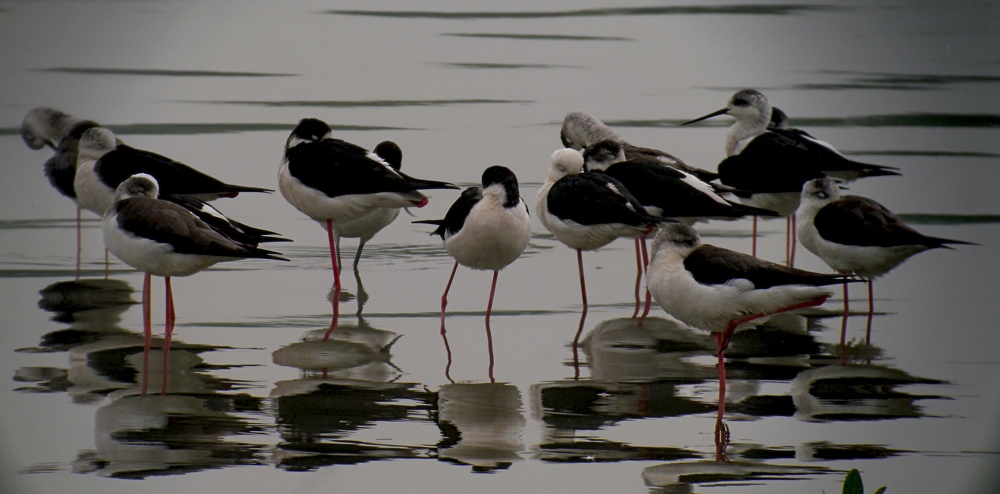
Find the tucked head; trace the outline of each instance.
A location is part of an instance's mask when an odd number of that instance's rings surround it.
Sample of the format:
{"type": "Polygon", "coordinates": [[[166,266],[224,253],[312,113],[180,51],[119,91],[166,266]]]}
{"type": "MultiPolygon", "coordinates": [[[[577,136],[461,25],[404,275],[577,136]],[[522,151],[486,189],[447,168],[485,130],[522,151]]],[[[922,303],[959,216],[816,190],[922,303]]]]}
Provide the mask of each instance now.
{"type": "Polygon", "coordinates": [[[561,142],[565,147],[580,150],[598,141],[607,139],[619,141],[622,139],[602,122],[588,113],[578,110],[568,113],[565,117],[560,133],[561,142]]]}
{"type": "Polygon", "coordinates": [[[58,110],[48,107],[38,107],[29,111],[22,121],[20,131],[22,139],[32,149],[38,150],[47,145],[54,149],[58,147],[60,141],[65,135],[68,124],[72,117],[58,110]]]}
{"type": "Polygon", "coordinates": [[[387,140],[379,143],[373,150],[376,155],[384,161],[392,168],[397,171],[401,170],[402,153],[401,148],[396,143],[387,140]]]}
{"type": "Polygon", "coordinates": [[[585,148],[582,154],[585,162],[584,167],[586,171],[597,170],[606,170],[610,165],[618,162],[625,161],[625,154],[623,146],[619,142],[612,140],[602,140],[585,148]]]}
{"type": "Polygon", "coordinates": [[[668,249],[676,250],[687,253],[701,245],[700,236],[698,232],[692,227],[683,223],[668,223],[661,225],[652,243],[652,250],[654,253],[662,249],[668,249]]]}
{"type": "Polygon", "coordinates": [[[94,127],[86,130],[81,136],[78,147],[79,151],[79,159],[88,159],[95,160],[100,158],[105,154],[113,150],[117,147],[117,140],[113,132],[104,127],[94,127]]]}
{"type": "Polygon", "coordinates": [[[286,150],[290,149],[304,142],[317,142],[332,134],[332,129],[324,121],[314,118],[303,118],[297,125],[291,133],[286,143],[286,150]]]}
{"type": "Polygon", "coordinates": [[[562,148],[554,152],[551,157],[551,164],[547,180],[548,184],[554,182],[566,176],[580,174],[583,170],[584,160],[582,155],[579,151],[569,148],[562,148]]]}
{"type": "Polygon", "coordinates": [[[157,198],[158,194],[158,184],[155,178],[148,174],[141,173],[132,176],[120,183],[116,190],[115,196],[116,200],[120,200],[132,197],[142,197],[157,198]]]}
{"type": "Polygon", "coordinates": [[[768,125],[768,129],[787,129],[790,127],[788,115],[783,111],[776,107],[772,107],[770,121],[768,125]]]}
{"type": "Polygon", "coordinates": [[[831,178],[827,177],[822,177],[806,182],[803,186],[801,201],[804,203],[829,203],[837,200],[840,196],[840,192],[838,184],[831,178]]]}

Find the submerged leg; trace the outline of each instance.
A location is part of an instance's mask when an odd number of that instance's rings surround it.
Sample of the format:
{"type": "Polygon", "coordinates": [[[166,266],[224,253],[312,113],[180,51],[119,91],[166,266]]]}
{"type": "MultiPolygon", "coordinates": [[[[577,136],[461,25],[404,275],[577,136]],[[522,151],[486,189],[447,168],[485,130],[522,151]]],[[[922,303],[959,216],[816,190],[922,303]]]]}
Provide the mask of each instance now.
{"type": "Polygon", "coordinates": [[[444,335],[446,331],[445,328],[445,311],[447,304],[447,296],[450,290],[458,265],[458,261],[455,261],[453,268],[450,275],[444,292],[441,298],[441,334],[444,335]]]}
{"type": "Polygon", "coordinates": [[[755,214],[752,219],[753,224],[752,229],[752,256],[757,258],[757,232],[758,230],[757,225],[758,219],[755,214]]]}
{"type": "Polygon", "coordinates": [[[326,223],[334,276],[334,292],[332,297],[333,311],[333,316],[330,327],[325,334],[323,340],[328,340],[330,336],[337,326],[339,317],[339,303],[341,288],[339,262],[339,254],[331,220],[327,219],[326,223]]]}
{"type": "Polygon", "coordinates": [[[166,324],[164,340],[162,352],[163,364],[163,372],[161,394],[165,394],[167,389],[168,382],[169,360],[169,353],[172,334],[174,328],[175,316],[171,284],[171,277],[165,277],[166,301],[166,324]]]}

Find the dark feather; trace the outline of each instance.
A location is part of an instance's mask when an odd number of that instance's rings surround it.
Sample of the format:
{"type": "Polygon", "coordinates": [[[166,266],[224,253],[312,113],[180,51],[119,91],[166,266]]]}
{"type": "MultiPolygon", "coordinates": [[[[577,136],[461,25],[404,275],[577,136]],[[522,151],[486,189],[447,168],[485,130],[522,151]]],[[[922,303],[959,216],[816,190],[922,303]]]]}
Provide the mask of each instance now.
{"type": "Polygon", "coordinates": [[[846,195],[823,207],[818,211],[814,220],[814,224],[821,237],[831,242],[846,245],[888,247],[904,245],[925,246],[929,248],[938,248],[950,244],[970,244],[967,242],[931,237],[922,234],[906,225],[892,212],[874,200],[858,196],[846,195]]]}
{"type": "Polygon", "coordinates": [[[811,272],[766,261],[749,255],[710,245],[701,245],[692,251],[684,260],[684,266],[700,284],[719,285],[734,279],[749,279],[758,290],[778,286],[795,284],[819,286],[841,283],[847,279],[844,275],[823,274],[811,272]]]}
{"type": "Polygon", "coordinates": [[[439,235],[443,239],[449,237],[458,233],[463,226],[466,219],[473,208],[483,197],[481,187],[470,187],[463,190],[460,196],[451,206],[443,219],[435,220],[423,220],[413,221],[413,223],[438,225],[438,228],[431,232],[431,235],[439,235]]]}
{"type": "Polygon", "coordinates": [[[604,174],[583,173],[564,177],[554,183],[548,193],[547,204],[550,213],[563,220],[570,220],[583,225],[618,223],[635,226],[655,224],[664,220],[648,214],[646,210],[621,182],[604,174]]]}

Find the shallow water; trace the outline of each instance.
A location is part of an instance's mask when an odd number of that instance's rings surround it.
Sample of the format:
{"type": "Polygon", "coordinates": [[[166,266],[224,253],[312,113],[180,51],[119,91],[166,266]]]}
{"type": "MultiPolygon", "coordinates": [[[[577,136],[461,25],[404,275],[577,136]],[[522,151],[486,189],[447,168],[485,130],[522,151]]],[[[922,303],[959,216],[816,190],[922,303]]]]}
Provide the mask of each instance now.
{"type": "MultiPolygon", "coordinates": [[[[995,302],[1000,209],[997,194],[1000,112],[999,8],[993,3],[879,2],[869,6],[742,2],[682,5],[520,2],[485,9],[443,0],[404,8],[388,3],[312,4],[17,1],[0,6],[1,61],[6,77],[0,97],[0,146],[7,163],[0,187],[0,291],[5,299],[0,363],[11,380],[0,392],[0,474],[4,492],[352,491],[527,492],[838,492],[845,471],[858,467],[869,491],[886,484],[891,492],[993,492],[1000,484],[1000,364],[995,302]],[[636,144],[662,148],[698,167],[713,169],[723,155],[726,118],[680,129],[679,123],[720,108],[735,89],[759,88],[798,125],[859,159],[901,168],[902,176],[854,182],[850,192],[876,198],[925,233],[980,244],[920,254],[877,282],[871,347],[864,346],[864,289],[851,291],[849,366],[839,366],[840,293],[820,309],[737,335],[727,359],[728,462],[717,462],[713,436],[718,390],[710,337],[657,316],[640,330],[633,323],[633,246],[623,240],[584,257],[591,308],[582,316],[574,255],[537,224],[526,254],[500,275],[491,325],[492,361],[483,319],[490,275],[460,269],[449,297],[446,343],[438,332],[439,299],[452,262],[428,228],[410,220],[440,218],[458,193],[436,191],[427,207],[404,214],[366,246],[359,273],[347,272],[336,341],[310,342],[330,324],[331,271],[324,232],[274,193],[217,201],[219,209],[246,223],[280,232],[295,242],[275,246],[292,260],[227,263],[174,283],[178,320],[165,395],[139,396],[139,387],[162,388],[162,355],[155,349],[142,373],[141,274],[113,260],[106,280],[99,221],[84,213],[81,280],[76,281],[75,210],[41,175],[49,151],[30,151],[18,136],[19,121],[30,108],[45,104],[108,126],[131,145],[168,155],[232,183],[274,188],[283,144],[295,122],[307,115],[325,119],[340,138],[371,148],[384,138],[399,142],[410,175],[470,185],[493,163],[513,168],[530,204],[543,180],[564,113],[584,108],[636,144]]],[[[750,221],[702,224],[705,241],[748,252],[750,221]]],[[[762,222],[761,257],[783,260],[783,221],[762,222]]],[[[154,333],[163,333],[163,284],[153,282],[154,333]]],[[[796,266],[825,272],[824,263],[800,247],[796,266]]],[[[352,258],[357,241],[347,239],[344,260],[352,258]]]]}

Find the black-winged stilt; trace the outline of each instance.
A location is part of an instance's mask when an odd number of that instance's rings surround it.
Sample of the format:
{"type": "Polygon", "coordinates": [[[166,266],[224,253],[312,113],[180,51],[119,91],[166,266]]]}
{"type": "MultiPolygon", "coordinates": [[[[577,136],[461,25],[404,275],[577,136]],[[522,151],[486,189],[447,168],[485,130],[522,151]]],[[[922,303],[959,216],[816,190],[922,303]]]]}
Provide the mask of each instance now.
{"type": "Polygon", "coordinates": [[[158,199],[158,185],[156,179],[147,174],[137,174],[125,180],[118,186],[112,203],[103,216],[102,227],[106,247],[123,262],[145,273],[143,295],[144,332],[147,350],[151,336],[150,309],[151,275],[164,277],[166,293],[166,324],[164,344],[164,366],[168,361],[167,355],[175,320],[171,283],[171,278],[177,276],[189,276],[219,262],[252,258],[284,260],[279,253],[234,241],[199,219],[188,210],[172,202],[158,199]]]}
{"type": "Polygon", "coordinates": [[[336,326],[341,284],[336,238],[343,237],[369,238],[390,223],[397,216],[399,208],[427,205],[428,199],[420,190],[433,189],[453,189],[458,188],[450,183],[412,178],[390,167],[383,159],[357,145],[332,137],[332,129],[323,121],[313,118],[304,118],[295,126],[286,142],[283,160],[278,173],[279,188],[285,199],[297,209],[322,225],[327,231],[334,276],[333,306],[335,314],[330,328],[324,338],[328,338],[336,326]]]}
{"type": "MultiPolygon", "coordinates": [[[[868,198],[852,195],[841,195],[838,185],[829,177],[809,181],[804,185],[801,195],[801,203],[796,214],[798,221],[798,236],[803,245],[839,273],[856,275],[868,283],[869,319],[866,341],[870,341],[870,323],[873,312],[872,285],[875,278],[883,275],[917,253],[936,248],[949,248],[948,244],[974,245],[969,242],[926,236],[909,227],[896,215],[878,202],[868,198]]],[[[844,313],[849,313],[848,286],[844,283],[844,313]]]]}
{"type": "Polygon", "coordinates": [[[674,221],[650,215],[633,195],[619,181],[605,174],[583,173],[584,158],[579,151],[569,148],[556,150],[552,155],[549,173],[537,196],[536,211],[542,224],[562,243],[577,251],[583,306],[586,312],[587,300],[581,251],[598,249],[618,238],[637,238],[647,234],[659,223],[674,221]]]}

